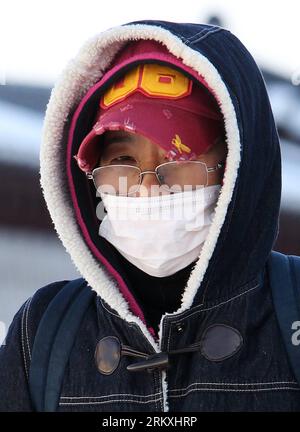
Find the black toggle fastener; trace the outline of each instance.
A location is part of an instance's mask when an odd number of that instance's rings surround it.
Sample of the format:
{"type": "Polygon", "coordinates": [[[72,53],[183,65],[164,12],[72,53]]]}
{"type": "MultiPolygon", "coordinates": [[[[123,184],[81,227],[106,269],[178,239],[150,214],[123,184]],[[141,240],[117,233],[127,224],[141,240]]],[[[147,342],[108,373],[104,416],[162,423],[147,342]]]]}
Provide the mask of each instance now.
{"type": "Polygon", "coordinates": [[[222,361],[236,354],[244,343],[241,335],[238,330],[227,325],[221,324],[213,324],[204,331],[200,340],[186,347],[165,352],[161,352],[149,355],[136,350],[128,346],[122,345],[121,351],[121,355],[133,356],[142,358],[144,359],[140,361],[127,366],[127,371],[142,371],[146,370],[150,372],[154,369],[167,369],[170,365],[170,356],[180,354],[199,351],[205,358],[211,361],[222,361]]]}
{"type": "Polygon", "coordinates": [[[202,335],[200,340],[186,347],[174,350],[163,352],[158,352],[150,354],[139,351],[127,345],[121,344],[120,340],[114,336],[107,336],[101,339],[97,344],[95,352],[95,360],[98,371],[102,374],[109,375],[113,373],[117,368],[120,362],[121,356],[128,356],[140,358],[140,361],[127,366],[127,371],[142,371],[146,370],[150,372],[155,369],[166,369],[170,367],[170,359],[172,355],[200,351],[202,356],[211,361],[222,361],[236,354],[243,344],[243,340],[242,336],[238,330],[225,324],[221,324],[215,323],[206,328],[202,335]]]}
{"type": "Polygon", "coordinates": [[[149,356],[147,359],[127,366],[127,370],[132,371],[142,371],[146,369],[149,373],[150,372],[154,369],[164,369],[169,367],[169,360],[168,353],[162,352],[149,356]]]}
{"type": "Polygon", "coordinates": [[[146,369],[150,372],[155,368],[160,369],[165,369],[170,366],[169,361],[169,356],[172,355],[186,353],[196,351],[198,351],[200,346],[199,341],[187,347],[175,350],[164,352],[157,353],[152,355],[148,355],[143,353],[137,352],[131,348],[127,346],[122,346],[122,355],[130,355],[142,357],[142,356],[146,359],[136,363],[127,366],[127,370],[132,371],[142,371],[146,369]]]}

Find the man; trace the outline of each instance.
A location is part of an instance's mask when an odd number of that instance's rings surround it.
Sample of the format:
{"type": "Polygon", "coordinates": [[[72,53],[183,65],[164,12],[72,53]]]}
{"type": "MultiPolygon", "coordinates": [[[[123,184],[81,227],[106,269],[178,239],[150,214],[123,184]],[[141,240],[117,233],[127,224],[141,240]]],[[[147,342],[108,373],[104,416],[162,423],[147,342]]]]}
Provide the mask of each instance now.
{"type": "MultiPolygon", "coordinates": [[[[59,236],[88,285],[96,294],[80,325],[66,366],[57,409],[63,411],[296,411],[300,408],[299,388],[289,364],[274,312],[266,263],[277,237],[281,186],[280,146],[263,78],[253,58],[237,38],[228,31],[218,26],[150,21],[141,21],[108,30],[89,42],[69,65],[54,91],[47,109],[41,157],[41,183],[47,204],[59,236]],[[107,212],[102,215],[101,204],[107,212]]],[[[17,313],[0,354],[0,409],[29,411],[36,410],[30,396],[28,382],[33,344],[38,325],[48,305],[67,281],[58,281],[40,289],[17,313]]]]}

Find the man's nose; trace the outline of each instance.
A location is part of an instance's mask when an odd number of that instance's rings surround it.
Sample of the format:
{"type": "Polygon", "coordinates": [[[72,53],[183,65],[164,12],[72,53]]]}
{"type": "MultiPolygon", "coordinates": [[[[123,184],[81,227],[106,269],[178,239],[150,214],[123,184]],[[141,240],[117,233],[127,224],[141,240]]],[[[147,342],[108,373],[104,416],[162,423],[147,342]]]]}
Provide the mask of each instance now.
{"type": "Polygon", "coordinates": [[[151,170],[144,170],[147,171],[142,174],[142,180],[138,191],[136,196],[141,196],[139,197],[146,196],[150,196],[157,195],[159,194],[160,186],[159,182],[155,173],[151,170]]]}

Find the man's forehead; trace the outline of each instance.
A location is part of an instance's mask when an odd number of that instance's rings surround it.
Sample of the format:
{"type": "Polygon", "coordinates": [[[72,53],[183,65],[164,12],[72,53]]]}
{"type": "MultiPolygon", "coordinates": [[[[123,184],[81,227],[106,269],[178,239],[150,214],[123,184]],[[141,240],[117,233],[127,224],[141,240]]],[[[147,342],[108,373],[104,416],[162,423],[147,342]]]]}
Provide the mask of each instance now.
{"type": "Polygon", "coordinates": [[[113,131],[107,131],[102,135],[104,135],[104,139],[106,143],[121,142],[133,144],[137,143],[139,141],[147,142],[151,143],[156,146],[149,138],[143,135],[135,133],[133,133],[121,130],[117,130],[113,131]]]}
{"type": "MultiPolygon", "coordinates": [[[[107,131],[103,134],[104,136],[104,147],[109,148],[116,147],[112,144],[119,144],[123,145],[127,147],[133,147],[138,149],[138,145],[139,141],[150,146],[157,148],[162,155],[167,154],[165,150],[157,144],[152,141],[148,138],[146,136],[134,133],[127,132],[125,131],[120,130],[116,131],[107,131]]],[[[139,148],[145,148],[144,146],[139,148]]]]}
{"type": "Polygon", "coordinates": [[[124,131],[107,131],[102,135],[104,135],[104,139],[106,143],[119,142],[127,142],[131,143],[135,142],[137,138],[136,134],[134,134],[124,131]]]}

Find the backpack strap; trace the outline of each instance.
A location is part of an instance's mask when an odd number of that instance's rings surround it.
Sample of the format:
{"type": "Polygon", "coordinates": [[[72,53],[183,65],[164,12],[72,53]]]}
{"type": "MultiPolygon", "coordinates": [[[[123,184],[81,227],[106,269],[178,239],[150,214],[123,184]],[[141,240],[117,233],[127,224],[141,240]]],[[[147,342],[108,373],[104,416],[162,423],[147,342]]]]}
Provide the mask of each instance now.
{"type": "Polygon", "coordinates": [[[31,397],[36,411],[56,411],[60,394],[62,382],[66,365],[79,327],[83,317],[95,293],[88,287],[84,278],[78,278],[67,283],[52,300],[44,313],[40,322],[35,336],[32,353],[29,376],[29,385],[31,397]]]}
{"type": "Polygon", "coordinates": [[[300,257],[289,255],[285,255],[276,251],[272,251],[268,261],[270,280],[274,305],[279,325],[284,341],[289,360],[296,378],[300,386],[300,347],[294,343],[292,338],[293,334],[297,328],[292,325],[297,321],[300,328],[300,257]]]}

